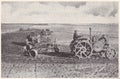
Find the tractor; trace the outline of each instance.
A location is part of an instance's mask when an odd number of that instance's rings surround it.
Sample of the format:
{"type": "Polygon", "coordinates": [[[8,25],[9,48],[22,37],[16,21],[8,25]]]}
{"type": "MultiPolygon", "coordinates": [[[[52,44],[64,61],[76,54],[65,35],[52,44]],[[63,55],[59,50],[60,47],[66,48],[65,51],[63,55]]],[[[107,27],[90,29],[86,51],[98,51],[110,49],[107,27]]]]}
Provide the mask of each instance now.
{"type": "Polygon", "coordinates": [[[27,36],[26,41],[26,45],[24,47],[24,54],[28,56],[35,57],[40,53],[47,52],[59,52],[59,49],[56,43],[56,42],[55,38],[53,41],[52,38],[52,34],[53,32],[48,29],[44,30],[43,28],[42,30],[36,31],[36,30],[33,32],[32,32],[27,36]]]}
{"type": "Polygon", "coordinates": [[[98,37],[94,35],[93,37],[91,33],[91,28],[89,28],[89,36],[87,37],[82,36],[78,35],[77,34],[76,38],[71,41],[70,46],[71,51],[74,55],[75,56],[79,58],[79,59],[82,58],[82,59],[85,58],[90,58],[95,56],[104,57],[108,59],[114,59],[116,55],[116,50],[110,46],[110,43],[109,45],[107,39],[104,34],[100,36],[98,36],[98,37]]]}

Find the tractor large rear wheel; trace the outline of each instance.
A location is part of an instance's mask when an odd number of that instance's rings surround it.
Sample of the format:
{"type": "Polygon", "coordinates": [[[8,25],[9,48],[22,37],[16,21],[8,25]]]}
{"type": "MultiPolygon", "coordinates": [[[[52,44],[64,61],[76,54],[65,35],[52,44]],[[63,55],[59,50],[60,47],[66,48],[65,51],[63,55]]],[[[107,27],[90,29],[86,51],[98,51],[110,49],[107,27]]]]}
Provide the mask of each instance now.
{"type": "Polygon", "coordinates": [[[75,57],[76,56],[79,58],[89,58],[91,56],[92,52],[92,48],[90,43],[86,41],[77,41],[79,42],[75,43],[73,47],[74,47],[73,50],[73,52],[75,53],[75,57]]]}

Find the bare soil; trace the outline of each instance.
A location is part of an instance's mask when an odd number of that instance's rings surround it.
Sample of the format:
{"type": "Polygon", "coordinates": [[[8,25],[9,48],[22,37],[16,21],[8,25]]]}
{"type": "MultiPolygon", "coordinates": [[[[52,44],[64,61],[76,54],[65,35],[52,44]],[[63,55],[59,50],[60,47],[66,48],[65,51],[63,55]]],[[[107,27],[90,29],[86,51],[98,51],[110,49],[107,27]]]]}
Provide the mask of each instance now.
{"type": "MultiPolygon", "coordinates": [[[[2,75],[0,76],[7,78],[5,77],[12,78],[84,78],[103,78],[110,77],[117,78],[118,76],[118,58],[117,58],[113,60],[109,60],[105,58],[93,59],[92,58],[88,59],[79,59],[75,57],[69,52],[63,52],[57,53],[53,52],[49,53],[43,53],[39,54],[36,58],[28,57],[24,56],[23,53],[22,49],[25,44],[24,43],[27,32],[18,32],[14,33],[10,33],[2,34],[2,58],[1,71],[2,75]]],[[[63,46],[65,47],[69,49],[69,46],[63,46]]]]}

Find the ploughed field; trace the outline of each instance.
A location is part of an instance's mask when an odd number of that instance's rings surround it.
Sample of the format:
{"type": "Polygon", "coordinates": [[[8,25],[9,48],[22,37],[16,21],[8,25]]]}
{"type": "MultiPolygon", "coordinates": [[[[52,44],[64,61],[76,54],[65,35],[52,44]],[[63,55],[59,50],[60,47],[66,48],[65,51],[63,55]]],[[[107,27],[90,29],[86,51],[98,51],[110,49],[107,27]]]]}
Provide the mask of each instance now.
{"type": "MultiPolygon", "coordinates": [[[[33,58],[24,56],[23,53],[23,48],[26,36],[29,33],[26,31],[21,31],[17,32],[9,33],[2,34],[2,56],[1,71],[2,77],[17,78],[32,78],[30,77],[39,78],[69,78],[67,77],[72,78],[84,77],[91,78],[98,77],[96,78],[103,77],[118,77],[118,58],[117,58],[113,60],[109,60],[104,58],[96,59],[91,59],[93,58],[87,59],[79,59],[73,56],[72,55],[69,51],[70,51],[69,46],[65,45],[61,45],[61,48],[62,52],[58,53],[53,52],[49,53],[42,53],[37,56],[39,57],[33,58]]],[[[118,47],[117,45],[114,45],[115,48],[118,47]]]]}

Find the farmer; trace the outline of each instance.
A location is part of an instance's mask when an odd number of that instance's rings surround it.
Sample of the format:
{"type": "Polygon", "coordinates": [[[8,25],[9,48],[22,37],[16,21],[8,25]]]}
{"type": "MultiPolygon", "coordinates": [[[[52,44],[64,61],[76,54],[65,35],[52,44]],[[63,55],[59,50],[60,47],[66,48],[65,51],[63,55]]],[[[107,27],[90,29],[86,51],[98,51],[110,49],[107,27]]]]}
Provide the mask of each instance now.
{"type": "Polygon", "coordinates": [[[108,44],[108,42],[105,35],[104,34],[97,40],[99,41],[104,40],[104,43],[107,44],[108,44]]]}
{"type": "MultiPolygon", "coordinates": [[[[73,52],[74,46],[74,42],[77,38],[78,37],[77,30],[75,30],[73,35],[73,39],[70,44],[71,52],[73,52]]],[[[75,53],[74,54],[75,56],[75,53]]]]}
{"type": "Polygon", "coordinates": [[[24,48],[26,52],[26,53],[24,54],[29,55],[29,52],[33,47],[37,41],[35,37],[35,33],[33,32],[31,32],[26,38],[26,46],[24,48]]]}
{"type": "Polygon", "coordinates": [[[78,36],[77,31],[77,30],[74,31],[73,40],[76,40],[78,36]]]}
{"type": "Polygon", "coordinates": [[[101,36],[102,37],[98,39],[99,41],[104,40],[103,52],[107,51],[107,49],[109,46],[108,41],[105,35],[104,34],[101,36]]]}
{"type": "Polygon", "coordinates": [[[40,43],[40,34],[37,34],[36,39],[36,43],[40,43]]]}
{"type": "Polygon", "coordinates": [[[36,33],[32,32],[26,37],[26,44],[30,44],[34,45],[35,43],[35,38],[36,40],[35,35],[35,34],[36,33]]]}

